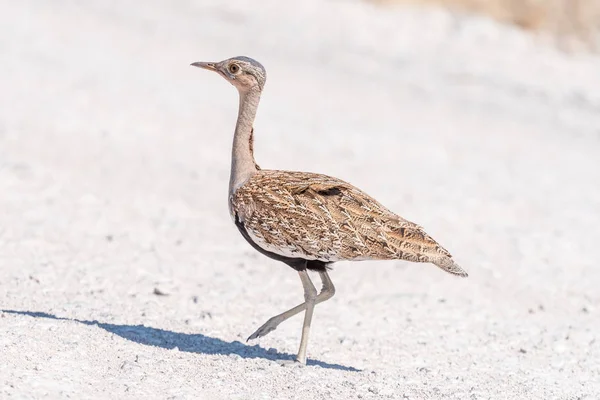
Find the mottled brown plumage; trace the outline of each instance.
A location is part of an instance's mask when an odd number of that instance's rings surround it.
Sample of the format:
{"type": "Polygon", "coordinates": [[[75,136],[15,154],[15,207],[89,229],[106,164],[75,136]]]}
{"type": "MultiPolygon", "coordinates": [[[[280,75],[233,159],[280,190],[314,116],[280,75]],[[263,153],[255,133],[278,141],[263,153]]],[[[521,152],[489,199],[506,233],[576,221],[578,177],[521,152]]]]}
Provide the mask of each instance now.
{"type": "Polygon", "coordinates": [[[398,216],[352,185],[339,179],[319,174],[269,170],[261,170],[254,160],[253,147],[254,133],[253,124],[261,93],[266,82],[266,72],[260,63],[247,57],[237,57],[216,63],[197,62],[191,65],[217,72],[238,89],[240,96],[240,103],[232,150],[232,159],[229,189],[229,210],[241,234],[256,250],[269,257],[283,262],[298,271],[304,290],[305,302],[270,319],[251,335],[248,340],[264,336],[276,329],[280,323],[305,310],[302,335],[297,361],[304,364],[311,321],[315,305],[327,300],[334,295],[335,289],[327,271],[327,265],[336,261],[381,260],[404,260],[434,264],[451,274],[466,277],[467,273],[452,260],[450,253],[435,241],[419,226],[398,216]],[[318,294],[306,270],[317,270],[324,285],[318,294]]]}
{"type": "Polygon", "coordinates": [[[451,260],[450,253],[429,236],[421,227],[393,213],[362,191],[346,182],[326,175],[300,172],[261,170],[256,173],[231,196],[231,208],[242,222],[252,239],[264,249],[283,256],[322,261],[326,263],[347,260],[386,260],[399,259],[416,262],[430,262],[453,274],[466,276],[465,272],[451,260]]]}

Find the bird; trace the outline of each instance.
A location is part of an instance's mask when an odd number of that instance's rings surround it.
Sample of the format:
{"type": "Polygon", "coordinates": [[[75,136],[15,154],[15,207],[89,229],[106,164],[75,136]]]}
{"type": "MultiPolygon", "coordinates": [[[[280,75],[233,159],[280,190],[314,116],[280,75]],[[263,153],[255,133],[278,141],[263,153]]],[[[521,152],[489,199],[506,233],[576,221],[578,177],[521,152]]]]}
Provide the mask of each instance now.
{"type": "Polygon", "coordinates": [[[243,237],[255,250],[272,259],[285,263],[298,273],[304,292],[304,302],[269,319],[249,337],[248,341],[267,335],[288,319],[304,311],[304,316],[299,349],[294,362],[306,365],[308,339],[315,306],[333,297],[335,289],[328,272],[334,262],[370,260],[403,260],[422,263],[432,263],[448,273],[463,277],[469,276],[453,259],[450,253],[425,232],[422,227],[399,216],[356,187],[338,178],[316,173],[261,169],[254,159],[254,121],[266,80],[266,71],[262,64],[250,57],[238,56],[218,62],[193,62],[192,66],[215,72],[234,86],[239,92],[239,106],[232,147],[228,200],[230,216],[243,237]],[[317,291],[308,274],[309,270],[318,272],[322,285],[321,291],[317,291]]]}

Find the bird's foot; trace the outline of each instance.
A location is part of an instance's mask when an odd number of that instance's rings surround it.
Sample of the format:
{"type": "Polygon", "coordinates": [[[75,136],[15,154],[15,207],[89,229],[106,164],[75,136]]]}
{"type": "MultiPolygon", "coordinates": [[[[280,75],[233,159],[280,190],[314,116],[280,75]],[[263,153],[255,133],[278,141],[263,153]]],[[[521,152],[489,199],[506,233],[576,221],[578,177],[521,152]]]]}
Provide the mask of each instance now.
{"type": "Polygon", "coordinates": [[[306,366],[306,364],[301,362],[297,359],[292,359],[294,360],[278,360],[277,362],[280,366],[285,367],[292,367],[296,368],[298,367],[302,367],[306,366]]]}
{"type": "Polygon", "coordinates": [[[255,339],[266,335],[277,328],[281,321],[280,319],[276,317],[272,317],[252,334],[248,337],[247,341],[255,339]]]}

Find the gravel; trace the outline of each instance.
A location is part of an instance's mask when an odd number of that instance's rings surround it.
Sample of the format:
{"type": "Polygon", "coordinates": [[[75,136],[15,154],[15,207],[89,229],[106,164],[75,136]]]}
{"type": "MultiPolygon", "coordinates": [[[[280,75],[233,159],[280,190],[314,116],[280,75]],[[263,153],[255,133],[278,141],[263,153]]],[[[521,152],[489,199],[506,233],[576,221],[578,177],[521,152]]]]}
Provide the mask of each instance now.
{"type": "Polygon", "coordinates": [[[595,399],[600,397],[600,274],[596,255],[600,233],[600,56],[560,53],[545,40],[487,20],[432,10],[378,7],[359,1],[252,2],[248,1],[15,1],[0,0],[0,351],[0,398],[408,399],[595,399]],[[235,90],[220,78],[188,66],[190,62],[218,60],[246,54],[260,60],[270,73],[256,124],[256,158],[261,167],[322,172],[350,181],[404,217],[423,225],[471,275],[468,279],[457,279],[432,266],[397,262],[339,263],[332,272],[337,296],[316,308],[306,367],[282,367],[277,361],[292,359],[299,345],[301,317],[293,318],[256,343],[244,339],[271,316],[303,300],[300,282],[292,269],[255,253],[238,233],[226,210],[230,144],[238,105],[235,90]]]}

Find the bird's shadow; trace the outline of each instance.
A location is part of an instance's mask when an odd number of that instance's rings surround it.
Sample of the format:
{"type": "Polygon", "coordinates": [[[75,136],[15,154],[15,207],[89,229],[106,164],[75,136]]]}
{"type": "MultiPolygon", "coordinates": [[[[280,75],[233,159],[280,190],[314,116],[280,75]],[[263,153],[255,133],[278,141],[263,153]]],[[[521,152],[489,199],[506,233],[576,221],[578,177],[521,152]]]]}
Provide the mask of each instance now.
{"type": "MultiPolygon", "coordinates": [[[[294,356],[287,353],[272,353],[257,345],[250,346],[238,341],[229,342],[201,334],[190,334],[176,332],[139,325],[126,325],[103,323],[96,320],[92,321],[60,317],[43,312],[8,310],[0,310],[5,313],[29,316],[35,318],[45,318],[49,319],[71,321],[100,328],[133,342],[149,346],[159,347],[165,349],[172,349],[177,348],[181,351],[194,353],[207,354],[230,355],[234,354],[244,358],[260,358],[273,361],[284,360],[294,360],[294,356]]],[[[355,372],[360,372],[356,368],[314,360],[308,360],[306,365],[318,366],[324,368],[355,372]]]]}

